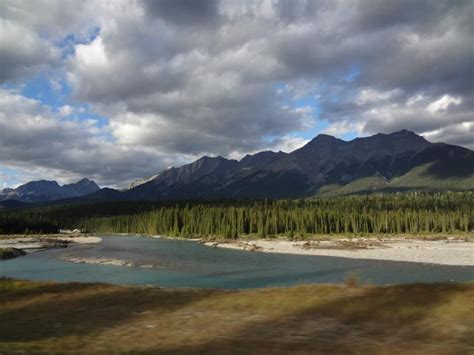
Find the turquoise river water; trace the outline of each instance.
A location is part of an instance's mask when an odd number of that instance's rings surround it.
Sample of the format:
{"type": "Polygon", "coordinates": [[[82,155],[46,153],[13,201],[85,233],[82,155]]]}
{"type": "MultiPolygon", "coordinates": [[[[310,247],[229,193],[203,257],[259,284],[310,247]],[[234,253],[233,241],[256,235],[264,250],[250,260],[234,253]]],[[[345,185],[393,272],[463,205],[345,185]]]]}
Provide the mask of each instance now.
{"type": "Polygon", "coordinates": [[[350,275],[357,275],[361,282],[380,285],[421,282],[458,282],[474,280],[474,266],[450,266],[416,263],[339,258],[335,257],[276,254],[214,248],[210,248],[193,241],[162,239],[132,236],[104,236],[101,243],[93,245],[80,245],[63,249],[56,249],[38,252],[14,259],[0,262],[0,276],[33,280],[42,280],[92,282],[102,282],[118,284],[146,284],[170,287],[228,288],[230,289],[286,286],[305,283],[341,283],[350,275]],[[107,258],[127,261],[134,266],[122,266],[75,263],[61,260],[65,258],[107,258]]]}

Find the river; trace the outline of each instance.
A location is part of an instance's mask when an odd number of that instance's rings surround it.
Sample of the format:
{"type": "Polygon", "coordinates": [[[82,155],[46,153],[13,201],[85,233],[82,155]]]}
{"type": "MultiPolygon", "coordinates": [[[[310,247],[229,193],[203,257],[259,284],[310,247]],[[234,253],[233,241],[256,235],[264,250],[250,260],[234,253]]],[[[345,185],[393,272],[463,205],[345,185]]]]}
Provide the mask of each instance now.
{"type": "Polygon", "coordinates": [[[231,289],[285,286],[308,283],[343,283],[347,278],[356,276],[361,282],[380,285],[422,282],[458,282],[474,280],[474,266],[449,266],[418,263],[354,259],[320,256],[310,256],[253,252],[208,247],[193,241],[162,239],[132,236],[104,236],[99,244],[74,246],[64,249],[55,249],[33,253],[23,257],[0,262],[0,276],[33,280],[41,280],[91,282],[101,282],[117,284],[154,285],[165,287],[181,287],[224,288],[231,289]],[[74,263],[62,259],[89,260],[110,259],[129,263],[134,266],[123,266],[96,264],[74,263]]]}

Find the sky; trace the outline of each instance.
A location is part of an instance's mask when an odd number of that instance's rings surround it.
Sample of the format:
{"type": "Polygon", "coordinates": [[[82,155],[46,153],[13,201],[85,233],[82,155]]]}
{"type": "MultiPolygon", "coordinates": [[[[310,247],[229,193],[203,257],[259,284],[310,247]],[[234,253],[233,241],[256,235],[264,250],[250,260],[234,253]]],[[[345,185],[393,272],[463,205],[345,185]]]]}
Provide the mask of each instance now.
{"type": "Polygon", "coordinates": [[[31,180],[48,179],[68,184],[87,176],[103,186],[124,187],[137,178],[152,175],[168,167],[188,163],[203,155],[222,156],[235,159],[261,150],[292,151],[322,132],[346,139],[407,129],[422,135],[430,141],[439,141],[474,148],[474,1],[440,0],[387,1],[367,0],[282,0],[252,1],[238,0],[82,0],[2,0],[0,4],[0,187],[13,187],[31,180]]]}

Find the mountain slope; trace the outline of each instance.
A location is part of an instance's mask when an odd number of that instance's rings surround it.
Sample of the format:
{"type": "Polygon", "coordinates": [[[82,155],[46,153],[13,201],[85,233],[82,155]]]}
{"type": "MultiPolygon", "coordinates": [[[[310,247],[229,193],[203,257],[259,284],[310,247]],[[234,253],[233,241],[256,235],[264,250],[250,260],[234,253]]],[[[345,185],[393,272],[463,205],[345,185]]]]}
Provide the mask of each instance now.
{"type": "Polygon", "coordinates": [[[76,183],[68,184],[62,186],[61,190],[62,194],[68,197],[73,197],[86,195],[95,192],[99,190],[100,188],[95,182],[90,180],[85,177],[76,183]]]}
{"type": "Polygon", "coordinates": [[[55,181],[42,180],[29,182],[14,189],[8,188],[3,190],[0,194],[0,200],[15,200],[25,202],[36,202],[57,200],[74,197],[78,197],[90,194],[99,191],[100,187],[95,182],[85,178],[76,183],[68,184],[61,186],[55,181]]]}
{"type": "Polygon", "coordinates": [[[122,199],[169,199],[270,198],[283,198],[311,196],[317,194],[369,193],[375,191],[437,190],[474,190],[474,152],[465,148],[441,143],[431,143],[412,132],[403,130],[390,134],[377,134],[373,136],[346,141],[327,135],[319,135],[303,147],[290,153],[261,152],[254,155],[248,155],[240,161],[230,160],[220,157],[204,157],[190,164],[181,167],[166,170],[153,179],[127,191],[122,195],[122,199]]]}

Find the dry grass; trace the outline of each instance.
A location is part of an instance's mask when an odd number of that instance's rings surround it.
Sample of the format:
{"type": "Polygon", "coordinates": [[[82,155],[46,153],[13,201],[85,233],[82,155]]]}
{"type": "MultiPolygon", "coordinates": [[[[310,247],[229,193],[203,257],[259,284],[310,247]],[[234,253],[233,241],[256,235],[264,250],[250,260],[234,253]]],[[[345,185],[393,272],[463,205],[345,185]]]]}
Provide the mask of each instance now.
{"type": "Polygon", "coordinates": [[[323,285],[313,285],[283,288],[236,291],[183,289],[177,290],[146,287],[117,286],[101,284],[64,284],[7,280],[0,280],[0,353],[23,352],[53,353],[58,352],[94,353],[126,352],[157,353],[319,353],[392,354],[399,353],[422,354],[472,354],[474,350],[474,284],[409,285],[384,287],[323,285]]]}

